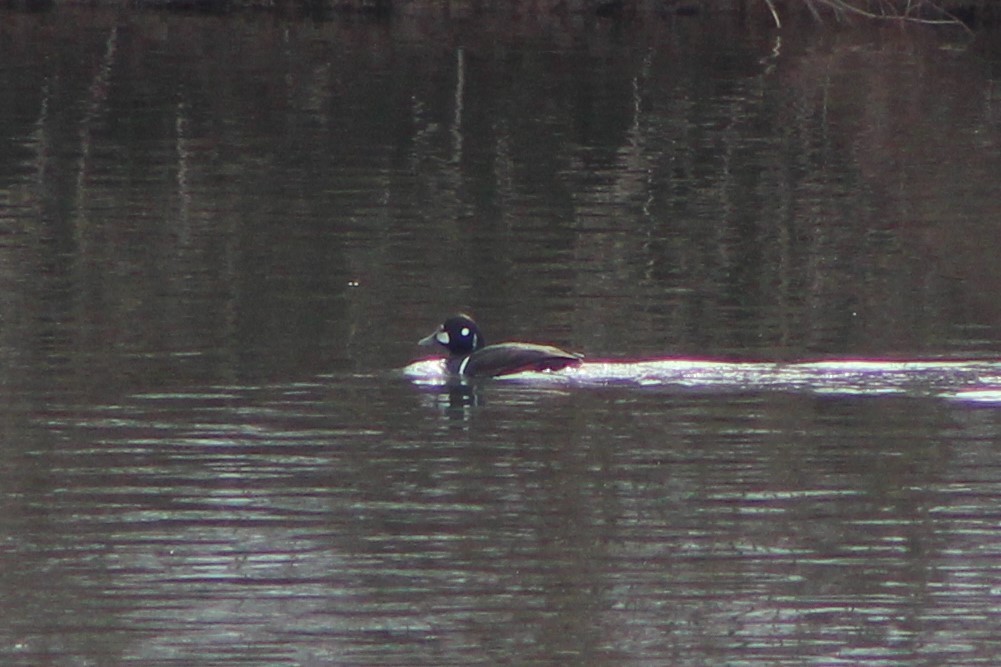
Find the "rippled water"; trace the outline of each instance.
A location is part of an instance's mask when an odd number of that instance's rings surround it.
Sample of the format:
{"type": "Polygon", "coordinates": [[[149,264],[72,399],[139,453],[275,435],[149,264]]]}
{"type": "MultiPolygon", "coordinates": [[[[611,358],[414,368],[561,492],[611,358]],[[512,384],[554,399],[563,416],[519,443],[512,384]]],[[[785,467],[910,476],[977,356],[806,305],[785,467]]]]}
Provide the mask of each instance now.
{"type": "Polygon", "coordinates": [[[522,656],[527,661],[789,664],[954,662],[987,665],[993,660],[1001,583],[996,436],[1001,414],[925,396],[839,396],[743,387],[741,392],[519,382],[486,382],[475,401],[459,400],[446,389],[417,391],[402,377],[324,376],[296,384],[204,388],[186,393],[140,394],[107,406],[58,405],[31,418],[32,445],[5,459],[4,517],[5,658],[29,665],[47,662],[322,664],[470,664],[522,656]],[[346,393],[361,399],[348,406],[337,399],[346,393]]]}
{"type": "Polygon", "coordinates": [[[1001,650],[1001,326],[997,176],[1000,171],[996,37],[921,30],[792,26],[779,34],[739,15],[603,20],[569,14],[477,14],[460,2],[444,13],[409,8],[384,19],[180,13],[61,6],[33,13],[5,10],[0,21],[0,455],[0,665],[838,665],[994,665],[1001,650]],[[449,313],[470,308],[490,339],[556,344],[586,355],[579,369],[470,383],[456,382],[413,343],[449,313]]]}
{"type": "MultiPolygon", "coordinates": [[[[889,394],[929,396],[988,403],[1001,400],[1001,362],[914,360],[910,361],[858,360],[787,363],[725,362],[681,359],[616,362],[586,362],[577,367],[555,372],[525,372],[498,378],[495,382],[526,382],[542,386],[553,385],[588,387],[609,386],[672,387],[721,392],[773,390],[825,394],[875,396],[889,394]]],[[[449,375],[442,360],[432,358],[411,363],[401,371],[417,385],[444,386],[460,384],[476,385],[471,381],[461,382],[449,375]]]]}

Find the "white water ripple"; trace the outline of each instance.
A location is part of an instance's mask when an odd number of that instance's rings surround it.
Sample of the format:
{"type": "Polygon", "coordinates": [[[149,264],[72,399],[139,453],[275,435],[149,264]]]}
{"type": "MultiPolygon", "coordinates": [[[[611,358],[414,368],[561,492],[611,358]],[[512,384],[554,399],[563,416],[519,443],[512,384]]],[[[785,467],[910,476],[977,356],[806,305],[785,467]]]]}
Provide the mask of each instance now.
{"type": "MultiPolygon", "coordinates": [[[[490,380],[497,382],[556,384],[574,386],[605,386],[670,387],[694,389],[732,391],[767,389],[843,395],[935,395],[946,399],[984,404],[1001,404],[1001,361],[903,360],[838,360],[792,363],[735,362],[682,359],[657,359],[638,361],[594,361],[556,372],[525,372],[490,380]]],[[[404,375],[417,385],[442,386],[457,381],[446,373],[442,359],[426,359],[412,363],[403,369],[404,375]]]]}

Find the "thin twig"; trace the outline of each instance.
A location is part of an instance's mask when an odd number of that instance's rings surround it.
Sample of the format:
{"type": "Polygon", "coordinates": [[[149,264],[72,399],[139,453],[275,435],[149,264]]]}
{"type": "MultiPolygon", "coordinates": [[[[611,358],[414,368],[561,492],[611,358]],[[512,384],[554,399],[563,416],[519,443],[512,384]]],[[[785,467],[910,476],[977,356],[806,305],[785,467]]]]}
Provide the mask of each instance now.
{"type": "Polygon", "coordinates": [[[773,0],[765,0],[766,3],[771,13],[776,26],[776,28],[781,28],[781,22],[777,11],[773,3],[773,0]]]}
{"type": "Polygon", "coordinates": [[[806,5],[813,17],[818,23],[822,22],[822,18],[814,5],[814,0],[805,0],[806,5]]]}

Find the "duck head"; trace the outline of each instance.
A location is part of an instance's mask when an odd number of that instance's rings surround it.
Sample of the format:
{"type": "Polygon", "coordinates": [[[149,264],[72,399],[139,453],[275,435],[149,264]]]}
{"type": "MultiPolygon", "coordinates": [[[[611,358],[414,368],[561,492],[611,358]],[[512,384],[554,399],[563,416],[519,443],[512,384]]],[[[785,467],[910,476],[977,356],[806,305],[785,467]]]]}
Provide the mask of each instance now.
{"type": "Polygon", "coordinates": [[[451,355],[468,355],[484,346],[485,342],[477,325],[468,315],[458,314],[445,320],[436,331],[419,341],[419,345],[426,346],[439,345],[447,349],[451,355]]]}

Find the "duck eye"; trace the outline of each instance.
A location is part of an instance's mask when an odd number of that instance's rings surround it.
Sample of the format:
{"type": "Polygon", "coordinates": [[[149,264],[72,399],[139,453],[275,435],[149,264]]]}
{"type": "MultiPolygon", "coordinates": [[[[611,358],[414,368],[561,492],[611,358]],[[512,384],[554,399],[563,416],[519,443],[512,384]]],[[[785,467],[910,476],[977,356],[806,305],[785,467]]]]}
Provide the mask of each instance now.
{"type": "Polygon", "coordinates": [[[463,327],[460,332],[461,336],[464,337],[468,337],[470,334],[470,329],[466,327],[463,327]]]}

